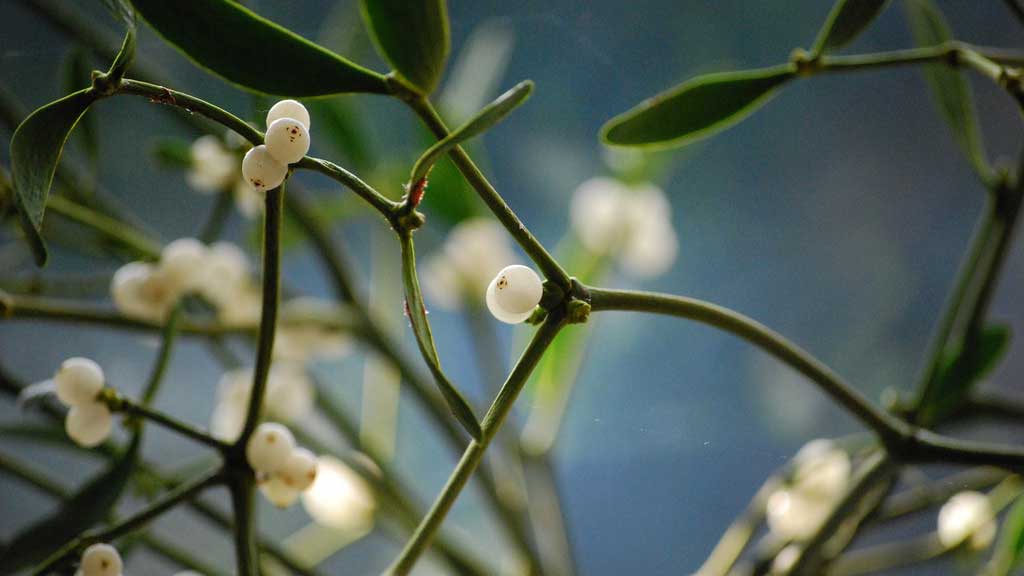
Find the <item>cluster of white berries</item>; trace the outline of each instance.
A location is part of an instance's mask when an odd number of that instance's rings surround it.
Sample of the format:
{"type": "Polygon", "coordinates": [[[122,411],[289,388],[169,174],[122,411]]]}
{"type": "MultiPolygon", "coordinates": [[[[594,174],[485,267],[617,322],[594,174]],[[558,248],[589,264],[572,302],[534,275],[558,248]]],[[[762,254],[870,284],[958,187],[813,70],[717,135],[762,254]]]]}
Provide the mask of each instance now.
{"type": "Polygon", "coordinates": [[[234,244],[220,241],[208,247],[195,238],[181,238],[170,243],[163,249],[158,263],[131,262],[118,269],[112,278],[111,293],[114,304],[125,316],[155,322],[162,322],[180,298],[189,293],[198,294],[217,308],[219,319],[230,324],[251,324],[259,317],[261,301],[259,288],[252,279],[248,261],[243,251],[234,244]]]}
{"type": "Polygon", "coordinates": [[[477,305],[483,301],[483,289],[504,266],[516,261],[507,233],[501,225],[493,219],[483,218],[471,218],[458,224],[451,229],[440,251],[430,256],[424,263],[422,277],[425,292],[432,303],[446,309],[456,309],[465,304],[477,305]]]}
{"type": "Polygon", "coordinates": [[[488,285],[486,293],[486,303],[493,316],[503,322],[511,324],[521,323],[531,316],[543,296],[543,285],[539,276],[530,268],[520,265],[511,265],[500,271],[488,285]]]}
{"type": "MultiPolygon", "coordinates": [[[[313,406],[315,390],[314,386],[301,364],[285,361],[278,361],[273,363],[268,376],[264,406],[268,418],[288,423],[299,421],[309,413],[313,406]]],[[[223,375],[218,386],[217,402],[211,416],[210,431],[214,436],[227,442],[232,442],[238,438],[243,428],[251,395],[253,372],[251,368],[243,368],[230,371],[223,375]]]]}
{"type": "Polygon", "coordinates": [[[296,501],[300,494],[311,486],[317,477],[318,463],[316,456],[308,450],[297,446],[294,437],[286,426],[274,422],[263,422],[255,429],[246,446],[246,456],[251,467],[256,471],[261,491],[268,500],[277,507],[286,508],[296,501]]]}
{"type": "Polygon", "coordinates": [[[86,548],[82,554],[80,566],[75,576],[121,576],[123,572],[123,561],[117,549],[106,543],[97,543],[86,548]]]}
{"type": "Polygon", "coordinates": [[[851,464],[848,454],[828,440],[816,439],[805,445],[794,458],[794,469],[791,482],[787,486],[776,491],[769,496],[766,508],[766,518],[770,530],[784,540],[802,540],[812,536],[828,516],[835,502],[840,499],[848,484],[851,470],[851,464]]]}
{"type": "Polygon", "coordinates": [[[962,545],[973,551],[980,551],[989,547],[994,541],[997,531],[995,514],[989,499],[983,494],[973,491],[963,491],[950,498],[939,510],[937,532],[940,541],[946,548],[953,548],[962,545]]]}
{"type": "Polygon", "coordinates": [[[571,201],[570,218],[572,227],[584,248],[595,254],[614,256],[626,273],[639,277],[653,277],[663,273],[674,263],[678,250],[678,239],[671,220],[671,207],[663,191],[651,183],[632,185],[611,178],[593,178],[579,185],[571,201]]]}
{"type": "Polygon", "coordinates": [[[245,180],[255,191],[261,193],[280,186],[287,175],[288,165],[300,161],[308,152],[310,145],[310,115],[302,104],[293,100],[284,100],[277,103],[269,110],[266,121],[268,127],[265,137],[265,143],[249,150],[245,155],[242,162],[242,173],[245,180]]]}
{"type": "Polygon", "coordinates": [[[61,402],[69,407],[65,422],[65,428],[68,435],[74,442],[84,447],[93,447],[98,445],[109,437],[112,427],[112,415],[107,405],[99,397],[105,385],[105,378],[102,368],[90,358],[74,357],[64,361],[54,376],[57,397],[61,402]]]}

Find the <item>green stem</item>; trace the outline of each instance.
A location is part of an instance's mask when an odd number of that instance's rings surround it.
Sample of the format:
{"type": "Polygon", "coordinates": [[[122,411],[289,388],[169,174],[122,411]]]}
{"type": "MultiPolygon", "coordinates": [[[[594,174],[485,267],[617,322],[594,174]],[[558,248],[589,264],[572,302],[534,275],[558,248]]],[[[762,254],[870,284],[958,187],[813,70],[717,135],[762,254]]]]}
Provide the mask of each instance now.
{"type": "MultiPolygon", "coordinates": [[[[496,217],[543,273],[545,277],[554,282],[564,289],[568,289],[571,283],[567,273],[532,234],[487,179],[460,145],[450,151],[449,155],[455,165],[496,217]]],[[[443,120],[427,99],[421,96],[410,96],[402,98],[417,114],[439,140],[449,136],[449,131],[443,120]]]]}
{"type": "Polygon", "coordinates": [[[442,491],[399,556],[388,569],[387,574],[401,576],[409,574],[418,559],[426,549],[459,495],[480,463],[489,444],[497,433],[534,368],[563,325],[563,319],[552,314],[538,330],[513,369],[483,420],[481,439],[470,443],[442,491]]]}
{"type": "Polygon", "coordinates": [[[105,529],[88,532],[71,542],[32,571],[33,576],[41,576],[48,573],[69,557],[94,543],[112,541],[136,530],[184,501],[190,500],[202,491],[223,481],[222,471],[218,469],[203,475],[188,483],[183,484],[136,513],[105,529]]]}
{"type": "Polygon", "coordinates": [[[96,230],[103,236],[125,248],[131,253],[148,260],[154,260],[160,257],[161,247],[159,243],[149,238],[129,225],[81,205],[61,196],[51,195],[46,206],[55,213],[96,230]]]}
{"type": "Polygon", "coordinates": [[[213,448],[223,453],[230,449],[231,445],[223,442],[211,436],[207,433],[169,415],[134,402],[124,397],[119,397],[111,402],[111,411],[119,411],[134,417],[142,418],[155,423],[197,442],[213,448]]]}
{"type": "Polygon", "coordinates": [[[890,437],[893,431],[905,428],[903,423],[874,406],[860,393],[824,364],[796,345],[765,326],[739,313],[711,303],[684,297],[651,293],[589,288],[592,311],[623,310],[658,313],[680,317],[706,324],[733,334],[757,346],[795,369],[817,384],[830,396],[875,432],[890,437]]]}
{"type": "Polygon", "coordinates": [[[267,192],[265,204],[262,275],[262,311],[257,345],[252,388],[244,426],[236,445],[237,450],[244,451],[249,438],[256,427],[261,412],[272,359],[272,354],[275,337],[281,280],[281,227],[284,187],[283,185],[267,192]]]}
{"type": "Polygon", "coordinates": [[[327,176],[341,183],[362,198],[375,209],[382,214],[389,223],[397,229],[395,217],[399,204],[387,198],[355,175],[330,161],[307,156],[294,166],[298,168],[307,169],[327,176]]]}
{"type": "Polygon", "coordinates": [[[779,474],[774,474],[767,479],[748,504],[745,510],[737,517],[733,521],[697,572],[695,576],[718,576],[728,574],[731,570],[758,529],[765,516],[765,508],[769,497],[781,486],[781,479],[779,474]]]}
{"type": "MultiPolygon", "coordinates": [[[[0,320],[11,319],[49,320],[70,323],[90,324],[142,331],[159,332],[165,327],[159,323],[131,318],[109,309],[102,309],[73,300],[0,293],[0,320]]],[[[249,327],[206,322],[201,323],[184,321],[180,324],[179,333],[202,336],[249,335],[253,333],[253,328],[249,327]]]]}
{"type": "Polygon", "coordinates": [[[290,184],[288,193],[285,197],[285,208],[305,232],[324,266],[337,298],[344,302],[363,302],[357,291],[357,284],[350,274],[348,260],[342,253],[342,244],[333,239],[329,231],[316,216],[313,206],[296,185],[290,184]]]}
{"type": "Polygon", "coordinates": [[[909,425],[874,406],[852,387],[830,369],[808,353],[765,326],[734,311],[706,302],[684,297],[653,293],[589,288],[592,311],[623,310],[655,313],[685,318],[706,324],[731,333],[759,347],[803,374],[878,435],[894,458],[902,462],[944,462],[974,465],[992,465],[1014,470],[1024,469],[1024,449],[1016,446],[975,442],[949,438],[909,425]]]}
{"type": "Polygon", "coordinates": [[[258,551],[256,543],[255,494],[255,483],[251,476],[238,474],[231,483],[230,488],[234,518],[233,526],[235,535],[234,540],[236,557],[237,576],[258,576],[258,551]]]}

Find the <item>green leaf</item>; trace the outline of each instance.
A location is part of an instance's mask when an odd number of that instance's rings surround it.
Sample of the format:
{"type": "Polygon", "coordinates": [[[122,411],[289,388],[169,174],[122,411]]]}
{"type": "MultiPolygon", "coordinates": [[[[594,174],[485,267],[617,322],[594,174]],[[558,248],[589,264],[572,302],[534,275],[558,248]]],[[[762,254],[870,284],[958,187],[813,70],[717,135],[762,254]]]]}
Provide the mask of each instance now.
{"type": "Polygon", "coordinates": [[[851,42],[866,29],[871,22],[881,13],[888,4],[888,0],[838,0],[831,11],[815,42],[812,54],[818,55],[836,50],[851,42]]]}
{"type": "MultiPolygon", "coordinates": [[[[970,86],[960,72],[943,64],[925,64],[923,71],[940,112],[952,129],[956,140],[979,175],[988,180],[992,171],[988,164],[977,119],[970,86]]],[[[913,36],[917,45],[924,47],[939,45],[952,41],[952,34],[941,12],[928,0],[907,0],[905,5],[913,36]]]]}
{"type": "Polygon", "coordinates": [[[1006,576],[1010,574],[1024,562],[1024,497],[1018,497],[1014,505],[1006,515],[1002,525],[1000,539],[995,548],[991,563],[991,570],[984,572],[988,576],[1006,576]]]}
{"type": "Polygon", "coordinates": [[[19,211],[22,227],[35,257],[37,265],[42,266],[47,260],[47,251],[41,233],[46,204],[54,173],[69,135],[87,109],[97,98],[90,88],[74,93],[34,111],[17,128],[11,141],[11,162],[15,191],[15,203],[19,211]]]}
{"type": "Polygon", "coordinates": [[[437,142],[422,154],[413,167],[409,181],[411,185],[425,178],[436,161],[461,143],[482,133],[502,120],[529,97],[533,89],[533,82],[528,80],[518,84],[500,96],[481,110],[476,116],[437,142]]]}
{"type": "Polygon", "coordinates": [[[986,327],[978,337],[977,343],[969,349],[962,349],[946,355],[936,377],[936,384],[931,390],[930,397],[922,399],[921,422],[932,423],[938,422],[955,411],[972,390],[974,386],[994,369],[1007,351],[1012,337],[1012,332],[1009,326],[1000,324],[986,327]]]}
{"type": "Polygon", "coordinates": [[[399,75],[407,81],[421,94],[430,94],[438,83],[443,73],[450,45],[446,0],[361,0],[362,12],[379,50],[399,75]]]}
{"type": "Polygon", "coordinates": [[[0,573],[11,574],[29,565],[40,562],[59,550],[87,530],[105,519],[112,510],[128,483],[138,461],[141,435],[136,433],[125,452],[104,472],[89,482],[52,514],[21,531],[11,540],[0,556],[0,573]]]}
{"type": "Polygon", "coordinates": [[[693,78],[674,88],[646,100],[630,110],[610,120],[601,130],[603,140],[610,145],[665,148],[682,146],[725,129],[737,123],[769,100],[778,88],[797,74],[792,64],[770,68],[746,71],[710,74],[693,78]]]}
{"type": "MultiPolygon", "coordinates": [[[[80,47],[76,47],[69,52],[65,63],[63,73],[63,91],[69,94],[82,89],[91,85],[90,51],[80,47]]],[[[86,114],[80,119],[77,139],[89,160],[95,165],[98,155],[99,145],[94,115],[86,114]]]]}
{"type": "Polygon", "coordinates": [[[295,97],[310,97],[349,92],[387,93],[387,86],[383,76],[359,66],[315,44],[229,0],[132,0],[135,9],[168,41],[201,66],[233,83],[258,92],[295,97]]]}
{"type": "Polygon", "coordinates": [[[407,233],[401,235],[402,259],[402,273],[406,304],[406,313],[413,330],[417,344],[444,398],[453,414],[474,439],[480,440],[482,434],[479,422],[473,412],[472,407],[443,372],[432,335],[415,268],[416,262],[413,242],[411,236],[407,233]]]}

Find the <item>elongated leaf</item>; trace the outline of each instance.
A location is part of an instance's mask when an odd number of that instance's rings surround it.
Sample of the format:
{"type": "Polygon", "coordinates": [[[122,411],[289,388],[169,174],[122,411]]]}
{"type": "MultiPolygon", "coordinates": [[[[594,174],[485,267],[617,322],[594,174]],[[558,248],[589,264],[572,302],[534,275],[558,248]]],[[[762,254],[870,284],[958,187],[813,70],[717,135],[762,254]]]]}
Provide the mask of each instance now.
{"type": "Polygon", "coordinates": [[[450,45],[446,0],[361,0],[362,12],[380,51],[397,72],[422,94],[429,94],[437,85],[443,73],[450,45]]]}
{"type": "Polygon", "coordinates": [[[240,86],[259,92],[296,97],[308,97],[350,92],[386,93],[387,89],[383,76],[359,66],[315,44],[229,0],[132,0],[135,9],[168,41],[201,66],[240,86]]]}
{"type": "Polygon", "coordinates": [[[402,250],[402,273],[406,302],[406,312],[422,355],[437,383],[438,387],[453,414],[474,439],[481,439],[480,425],[470,405],[442,370],[432,334],[418,281],[415,265],[415,255],[413,242],[410,234],[403,234],[401,238],[402,250]]]}
{"type": "Polygon", "coordinates": [[[41,233],[46,204],[54,173],[69,135],[87,109],[98,98],[87,88],[38,109],[26,118],[14,133],[11,144],[11,157],[15,194],[15,203],[19,210],[22,227],[32,249],[37,265],[44,265],[48,256],[41,233]]]}
{"type": "Polygon", "coordinates": [[[884,9],[888,5],[888,0],[838,0],[831,11],[817,38],[812,53],[818,55],[836,50],[853,41],[884,9]]]}
{"type": "Polygon", "coordinates": [[[533,89],[533,82],[528,80],[519,83],[482,109],[476,116],[452,132],[446,137],[438,141],[421,155],[412,169],[410,180],[410,184],[418,182],[427,175],[435,162],[461,143],[482,133],[499,122],[520,105],[529,97],[533,89]]]}
{"type": "MultiPolygon", "coordinates": [[[[970,87],[960,72],[943,64],[930,64],[923,67],[924,74],[940,112],[952,129],[954,137],[977,172],[984,178],[988,178],[991,173],[986,157],[970,87]]],[[[953,40],[952,35],[941,12],[930,0],[908,0],[905,5],[912,32],[917,45],[924,47],[942,44],[953,40]]]]}
{"type": "Polygon", "coordinates": [[[921,418],[923,422],[936,423],[954,411],[969,394],[977,383],[996,367],[1009,347],[1012,336],[1012,330],[1007,325],[993,325],[985,328],[981,334],[974,350],[969,355],[964,349],[946,356],[937,376],[936,386],[932,389],[931,398],[925,398],[922,407],[921,418]]]}
{"type": "MultiPolygon", "coordinates": [[[[91,71],[89,51],[77,46],[68,55],[63,72],[63,91],[69,94],[82,89],[91,85],[91,71]]],[[[94,167],[98,157],[99,145],[96,126],[95,115],[86,114],[80,119],[76,139],[94,167]]]]}
{"type": "Polygon", "coordinates": [[[141,435],[136,434],[123,454],[104,472],[89,482],[84,487],[52,514],[17,534],[9,543],[0,557],[0,573],[12,574],[24,567],[43,560],[104,519],[115,505],[128,483],[138,461],[141,435]]]}
{"type": "Polygon", "coordinates": [[[613,145],[661,148],[678,147],[723,130],[737,123],[766,102],[780,86],[796,75],[794,66],[786,66],[740,72],[718,73],[698,77],[644,101],[632,109],[610,120],[601,130],[603,141],[613,145]]]}
{"type": "Polygon", "coordinates": [[[1024,497],[1018,497],[1015,503],[1008,513],[1003,521],[1000,539],[995,548],[991,564],[991,570],[983,572],[989,576],[1007,576],[1013,573],[1014,569],[1024,564],[1024,497]]]}

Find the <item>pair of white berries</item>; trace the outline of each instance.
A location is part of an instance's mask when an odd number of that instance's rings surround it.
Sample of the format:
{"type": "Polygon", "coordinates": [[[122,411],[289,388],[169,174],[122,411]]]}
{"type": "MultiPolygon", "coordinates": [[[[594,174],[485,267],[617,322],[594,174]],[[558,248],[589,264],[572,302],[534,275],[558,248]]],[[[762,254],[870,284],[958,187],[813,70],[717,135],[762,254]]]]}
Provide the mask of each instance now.
{"type": "Polygon", "coordinates": [[[118,550],[109,544],[99,543],[90,546],[83,552],[79,569],[75,576],[121,576],[123,572],[123,562],[118,550]]]}
{"type": "Polygon", "coordinates": [[[937,533],[940,542],[947,548],[954,548],[965,544],[967,548],[973,551],[980,551],[989,547],[994,541],[997,531],[995,512],[987,496],[975,491],[962,491],[952,497],[943,505],[938,514],[937,533]]]}
{"type": "Polygon", "coordinates": [[[244,180],[257,192],[265,192],[281,185],[287,175],[288,165],[298,162],[306,155],[310,146],[310,115],[302,104],[294,100],[284,100],[277,103],[269,110],[266,121],[268,127],[265,137],[265,143],[249,150],[245,155],[242,162],[242,172],[244,180]]]}
{"type": "Polygon", "coordinates": [[[500,321],[511,324],[521,323],[530,317],[543,296],[543,285],[539,276],[530,268],[520,265],[511,265],[501,270],[489,284],[486,293],[486,303],[491,314],[500,321]]]}
{"type": "Polygon", "coordinates": [[[261,491],[268,500],[277,507],[284,508],[289,506],[298,498],[300,494],[312,485],[317,475],[317,458],[311,451],[297,446],[294,437],[287,427],[275,422],[260,423],[253,433],[246,446],[246,454],[249,464],[257,473],[261,480],[259,484],[261,491]]]}
{"type": "Polygon", "coordinates": [[[54,377],[58,399],[70,408],[66,416],[65,427],[68,436],[76,443],[84,447],[95,447],[108,438],[112,428],[112,415],[108,407],[99,397],[105,385],[105,378],[102,368],[95,362],[87,358],[75,357],[64,361],[54,377]]]}

